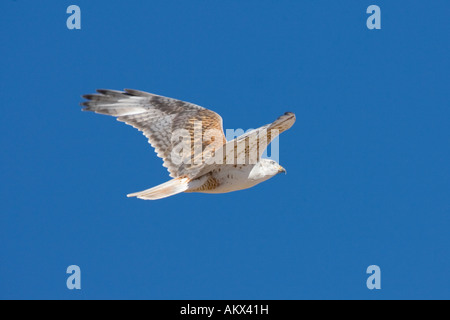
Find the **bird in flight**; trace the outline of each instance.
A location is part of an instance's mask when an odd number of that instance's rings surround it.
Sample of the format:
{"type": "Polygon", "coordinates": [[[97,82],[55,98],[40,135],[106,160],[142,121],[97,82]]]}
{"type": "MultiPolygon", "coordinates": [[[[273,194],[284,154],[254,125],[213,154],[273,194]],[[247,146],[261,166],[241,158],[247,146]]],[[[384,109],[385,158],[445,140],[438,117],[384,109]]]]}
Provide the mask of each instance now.
{"type": "Polygon", "coordinates": [[[286,170],[275,161],[261,157],[268,144],[277,136],[291,127],[295,121],[295,114],[287,112],[272,123],[246,133],[228,142],[223,132],[222,119],[217,113],[194,104],[137,90],[127,89],[122,91],[99,89],[96,94],[83,95],[87,101],[81,103],[83,110],[113,116],[143,132],[159,157],[163,159],[163,166],[167,168],[172,179],[160,185],[143,191],[130,194],[127,196],[148,200],[162,199],[182,192],[225,193],[250,188],[286,170]]]}

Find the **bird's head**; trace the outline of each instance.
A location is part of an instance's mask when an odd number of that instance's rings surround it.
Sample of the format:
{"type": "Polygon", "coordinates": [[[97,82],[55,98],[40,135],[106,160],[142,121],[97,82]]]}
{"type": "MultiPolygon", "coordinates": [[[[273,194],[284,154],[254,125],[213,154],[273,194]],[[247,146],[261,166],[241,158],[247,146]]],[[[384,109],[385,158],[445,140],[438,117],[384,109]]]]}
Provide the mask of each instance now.
{"type": "Polygon", "coordinates": [[[261,159],[254,167],[251,172],[249,178],[252,179],[256,180],[263,179],[267,179],[272,177],[280,173],[286,173],[286,170],[275,161],[270,159],[261,159]]]}

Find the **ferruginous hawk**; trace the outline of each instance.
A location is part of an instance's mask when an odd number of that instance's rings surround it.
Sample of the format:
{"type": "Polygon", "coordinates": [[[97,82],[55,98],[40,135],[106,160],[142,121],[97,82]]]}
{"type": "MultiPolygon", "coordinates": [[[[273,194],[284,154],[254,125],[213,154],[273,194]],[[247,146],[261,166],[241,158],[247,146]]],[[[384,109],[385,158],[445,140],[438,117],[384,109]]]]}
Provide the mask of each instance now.
{"type": "Polygon", "coordinates": [[[83,110],[112,116],[142,131],[158,155],[164,162],[163,166],[167,168],[173,179],[160,185],[127,196],[153,200],[164,198],[183,192],[224,193],[250,188],[282,172],[287,172],[277,162],[261,157],[268,144],[280,133],[290,128],[295,123],[295,114],[288,112],[281,116],[272,123],[246,133],[231,141],[227,141],[223,132],[222,119],[217,113],[194,104],[135,90],[127,89],[120,91],[102,89],[93,94],[82,96],[89,101],[82,102],[83,110]]]}

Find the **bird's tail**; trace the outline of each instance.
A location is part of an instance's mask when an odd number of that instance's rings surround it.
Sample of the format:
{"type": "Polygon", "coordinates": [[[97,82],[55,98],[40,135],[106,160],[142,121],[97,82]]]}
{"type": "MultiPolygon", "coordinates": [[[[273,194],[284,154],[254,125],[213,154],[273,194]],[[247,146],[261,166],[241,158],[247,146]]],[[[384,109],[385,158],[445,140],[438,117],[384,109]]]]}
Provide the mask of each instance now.
{"type": "Polygon", "coordinates": [[[149,200],[155,200],[164,198],[186,191],[188,188],[189,178],[176,178],[155,187],[139,192],[128,194],[127,197],[136,197],[140,199],[149,200]]]}

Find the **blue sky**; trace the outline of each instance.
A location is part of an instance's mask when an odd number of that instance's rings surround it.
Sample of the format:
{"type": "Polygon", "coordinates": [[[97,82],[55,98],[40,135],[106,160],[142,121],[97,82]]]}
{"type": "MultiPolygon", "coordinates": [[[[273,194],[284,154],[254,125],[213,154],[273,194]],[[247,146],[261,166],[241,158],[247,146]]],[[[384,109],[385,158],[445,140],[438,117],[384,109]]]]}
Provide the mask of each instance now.
{"type": "Polygon", "coordinates": [[[0,268],[0,298],[63,299],[351,299],[450,298],[448,271],[450,267],[450,184],[449,1],[422,1],[170,1],[47,1],[5,0],[0,2],[0,97],[3,105],[0,120],[1,161],[0,268]],[[225,128],[253,128],[270,122],[286,111],[296,112],[297,124],[280,137],[280,163],[289,171],[251,189],[222,195],[184,194],[158,201],[127,199],[125,195],[169,180],[167,173],[142,134],[110,117],[80,112],[81,96],[100,88],[119,89],[134,88],[188,101],[213,109],[223,116],[225,128]],[[75,264],[82,268],[82,290],[72,292],[66,288],[66,267],[75,264]],[[81,30],[66,29],[66,8],[73,3],[81,6],[81,30]],[[373,3],[381,7],[382,30],[368,30],[366,8],[373,3]],[[382,289],[371,291],[366,288],[367,266],[380,265],[382,289]]]}

